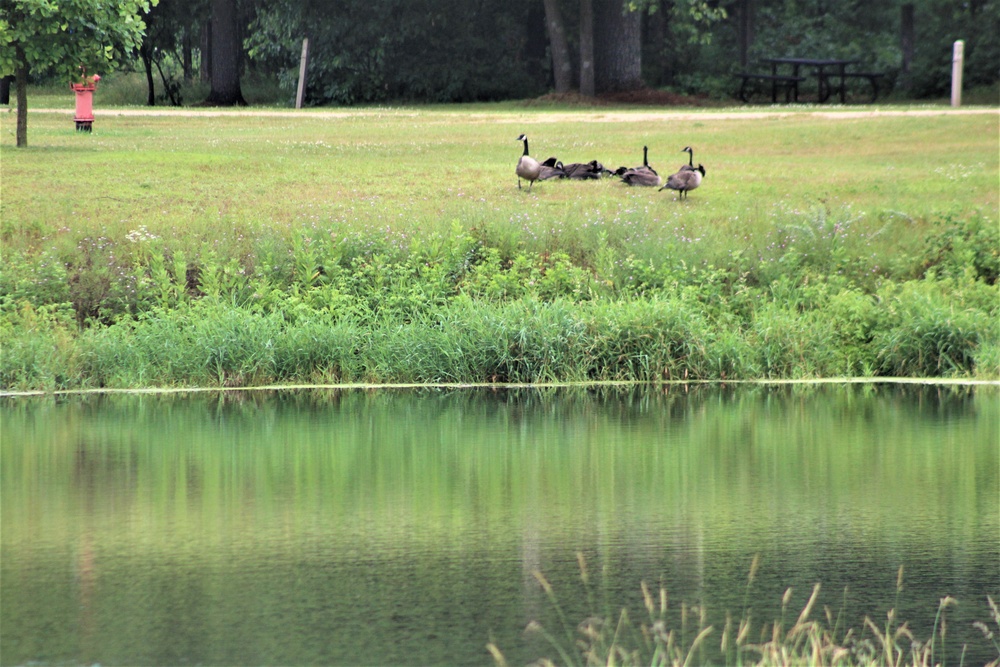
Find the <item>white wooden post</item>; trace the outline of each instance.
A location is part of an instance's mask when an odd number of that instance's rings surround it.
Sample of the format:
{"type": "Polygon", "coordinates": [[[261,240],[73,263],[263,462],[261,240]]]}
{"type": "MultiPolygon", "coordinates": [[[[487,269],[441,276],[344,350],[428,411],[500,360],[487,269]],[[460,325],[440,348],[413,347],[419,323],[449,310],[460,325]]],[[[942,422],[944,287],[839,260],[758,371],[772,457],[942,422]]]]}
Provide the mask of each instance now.
{"type": "Polygon", "coordinates": [[[298,85],[297,90],[295,109],[301,109],[303,103],[306,84],[308,60],[308,37],[303,39],[298,85]]]}
{"type": "Polygon", "coordinates": [[[962,82],[964,51],[964,41],[960,40],[954,42],[953,51],[952,74],[951,107],[957,107],[961,105],[962,82]]]}

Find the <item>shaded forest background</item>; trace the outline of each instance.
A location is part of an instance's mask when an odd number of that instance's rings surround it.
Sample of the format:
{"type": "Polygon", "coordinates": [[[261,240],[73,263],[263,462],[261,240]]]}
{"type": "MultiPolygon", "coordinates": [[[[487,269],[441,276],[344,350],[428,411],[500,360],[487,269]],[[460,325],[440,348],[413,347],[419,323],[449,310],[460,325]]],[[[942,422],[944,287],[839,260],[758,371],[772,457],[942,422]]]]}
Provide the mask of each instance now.
{"type": "MultiPolygon", "coordinates": [[[[946,95],[950,87],[952,42],[965,39],[965,87],[995,86],[1000,78],[1000,3],[996,0],[921,0],[876,2],[857,0],[341,0],[162,0],[146,15],[147,33],[138,53],[119,54],[122,69],[145,73],[148,105],[202,102],[182,99],[183,84],[198,81],[211,86],[205,102],[224,105],[245,103],[240,82],[247,79],[276,81],[289,102],[295,98],[303,40],[309,37],[308,84],[305,91],[305,105],[366,104],[389,102],[464,102],[530,98],[547,94],[620,95],[652,88],[689,96],[723,99],[733,97],[737,71],[760,70],[761,57],[789,56],[858,59],[860,70],[886,72],[886,84],[899,96],[918,99],[946,95]]],[[[37,81],[55,73],[34,72],[37,81]]]]}

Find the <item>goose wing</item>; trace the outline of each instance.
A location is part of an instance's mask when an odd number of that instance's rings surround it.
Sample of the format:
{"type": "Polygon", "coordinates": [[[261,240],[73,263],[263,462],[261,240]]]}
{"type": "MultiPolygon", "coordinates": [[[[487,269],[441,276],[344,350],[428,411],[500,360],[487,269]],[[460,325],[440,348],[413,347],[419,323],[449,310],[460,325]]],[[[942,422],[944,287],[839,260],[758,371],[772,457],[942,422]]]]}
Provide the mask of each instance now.
{"type": "Polygon", "coordinates": [[[627,184],[633,186],[659,186],[661,183],[661,179],[654,171],[647,169],[633,169],[625,172],[622,176],[622,180],[627,184]]]}

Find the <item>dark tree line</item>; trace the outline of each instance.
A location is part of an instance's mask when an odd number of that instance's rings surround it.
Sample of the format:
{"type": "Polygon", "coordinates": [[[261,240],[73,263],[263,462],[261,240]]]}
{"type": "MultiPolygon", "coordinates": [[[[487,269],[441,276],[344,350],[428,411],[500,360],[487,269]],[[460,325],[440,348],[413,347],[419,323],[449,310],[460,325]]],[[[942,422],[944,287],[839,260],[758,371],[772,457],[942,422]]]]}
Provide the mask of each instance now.
{"type": "Polygon", "coordinates": [[[279,79],[291,98],[296,84],[303,37],[310,42],[309,74],[306,99],[308,104],[347,104],[392,101],[457,102],[532,97],[548,92],[594,95],[665,86],[679,92],[725,96],[732,92],[735,72],[752,66],[761,57],[791,55],[859,59],[863,68],[886,72],[891,83],[917,97],[943,94],[950,84],[951,42],[966,40],[966,85],[990,85],[1000,79],[1000,0],[896,0],[880,3],[861,0],[345,0],[161,0],[147,16],[148,32],[138,55],[146,73],[151,105],[157,85],[169,102],[180,103],[176,71],[194,78],[194,62],[199,60],[202,78],[212,84],[207,104],[245,104],[239,81],[247,69],[279,79]]]}

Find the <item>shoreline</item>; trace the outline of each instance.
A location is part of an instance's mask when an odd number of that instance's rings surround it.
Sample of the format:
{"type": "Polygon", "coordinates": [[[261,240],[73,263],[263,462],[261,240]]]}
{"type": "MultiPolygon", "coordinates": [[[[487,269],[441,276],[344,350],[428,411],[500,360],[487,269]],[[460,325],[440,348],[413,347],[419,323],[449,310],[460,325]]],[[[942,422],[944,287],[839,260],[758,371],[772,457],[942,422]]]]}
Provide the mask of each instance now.
{"type": "Polygon", "coordinates": [[[954,378],[857,377],[793,379],[701,380],[677,380],[652,383],[643,381],[550,382],[540,383],[357,383],[268,385],[237,387],[170,387],[74,389],[58,390],[0,391],[0,398],[23,398],[30,397],[107,394],[155,394],[259,392],[264,391],[366,390],[435,389],[490,389],[494,390],[525,389],[550,389],[604,387],[684,387],[692,385],[855,385],[878,384],[961,386],[1000,387],[1000,380],[985,380],[954,378]]]}

